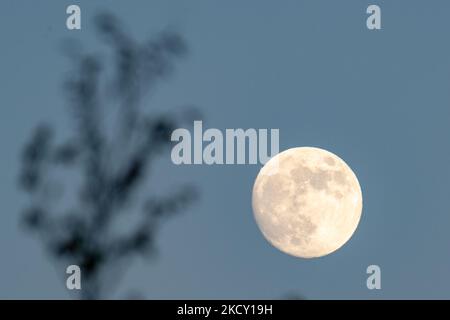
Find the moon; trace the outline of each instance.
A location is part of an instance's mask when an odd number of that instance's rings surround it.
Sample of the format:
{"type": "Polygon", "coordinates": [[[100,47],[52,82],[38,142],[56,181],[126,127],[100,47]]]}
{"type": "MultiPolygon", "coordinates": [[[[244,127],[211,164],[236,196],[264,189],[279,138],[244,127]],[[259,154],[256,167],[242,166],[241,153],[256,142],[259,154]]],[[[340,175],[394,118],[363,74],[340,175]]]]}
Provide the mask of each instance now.
{"type": "Polygon", "coordinates": [[[362,192],[357,178],[351,169],[341,158],[330,152],[322,149],[311,147],[298,147],[281,152],[267,162],[260,171],[254,183],[252,195],[252,205],[255,219],[259,228],[264,236],[273,246],[290,255],[303,258],[315,258],[327,255],[342,247],[351,238],[359,223],[362,211],[362,192]]]}

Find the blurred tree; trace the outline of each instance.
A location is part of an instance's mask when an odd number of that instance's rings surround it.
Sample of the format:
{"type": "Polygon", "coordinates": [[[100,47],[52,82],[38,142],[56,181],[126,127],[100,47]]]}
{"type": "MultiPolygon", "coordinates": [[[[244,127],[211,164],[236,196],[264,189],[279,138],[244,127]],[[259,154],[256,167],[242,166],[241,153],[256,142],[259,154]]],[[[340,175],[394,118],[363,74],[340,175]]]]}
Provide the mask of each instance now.
{"type": "Polygon", "coordinates": [[[74,136],[62,145],[55,143],[53,129],[47,125],[39,125],[23,150],[20,180],[21,187],[30,195],[31,203],[23,215],[23,222],[28,228],[37,232],[48,250],[58,263],[79,265],[82,271],[82,282],[81,299],[105,298],[111,295],[112,285],[116,283],[133,256],[140,254],[145,255],[154,253],[155,234],[161,221],[182,210],[196,198],[197,194],[192,186],[185,186],[163,197],[150,197],[143,201],[142,209],[136,210],[133,205],[138,201],[136,196],[146,177],[150,165],[161,152],[171,146],[170,133],[184,120],[191,121],[193,114],[188,112],[181,117],[177,114],[146,116],[140,109],[144,94],[154,88],[157,82],[171,74],[174,59],[185,56],[187,49],[183,40],[177,33],[166,31],[140,45],[124,31],[114,16],[102,13],[95,20],[99,37],[104,41],[112,54],[112,63],[100,55],[83,54],[72,45],[69,56],[74,66],[67,79],[65,87],[76,128],[74,136]],[[63,182],[69,182],[72,187],[76,184],[74,204],[69,206],[63,182]],[[108,128],[108,120],[115,109],[117,117],[108,128]],[[132,224],[128,216],[135,211],[140,211],[132,224]],[[130,224],[125,233],[121,215],[130,224]],[[65,176],[54,177],[56,171],[65,171],[65,176]],[[64,208],[57,208],[62,201],[64,208]]]}
{"type": "Polygon", "coordinates": [[[281,300],[307,300],[305,296],[297,292],[296,292],[293,291],[283,295],[281,298],[281,300]]]}

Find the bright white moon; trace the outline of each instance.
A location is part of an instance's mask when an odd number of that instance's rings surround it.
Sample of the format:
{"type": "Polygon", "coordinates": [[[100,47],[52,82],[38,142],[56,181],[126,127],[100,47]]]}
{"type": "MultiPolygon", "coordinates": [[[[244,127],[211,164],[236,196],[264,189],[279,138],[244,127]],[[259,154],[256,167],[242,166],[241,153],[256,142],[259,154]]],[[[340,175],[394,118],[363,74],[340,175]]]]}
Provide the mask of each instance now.
{"type": "Polygon", "coordinates": [[[273,157],[260,171],[257,177],[253,188],[252,203],[255,218],[260,229],[264,236],[273,246],[286,253],[297,257],[308,258],[320,257],[331,253],[343,246],[350,238],[356,229],[360,219],[362,210],[362,195],[360,186],[356,176],[347,164],[337,156],[323,149],[308,147],[289,149],[273,157]]]}

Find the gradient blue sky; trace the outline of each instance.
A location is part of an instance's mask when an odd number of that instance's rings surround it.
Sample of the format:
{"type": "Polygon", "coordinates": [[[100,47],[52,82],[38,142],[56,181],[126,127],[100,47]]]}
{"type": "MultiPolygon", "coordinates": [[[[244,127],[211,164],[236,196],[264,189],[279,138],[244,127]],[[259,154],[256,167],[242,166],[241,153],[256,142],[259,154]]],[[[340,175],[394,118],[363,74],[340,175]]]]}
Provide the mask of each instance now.
{"type": "Polygon", "coordinates": [[[340,251],[317,260],[302,260],[280,253],[265,241],[254,222],[251,207],[251,188],[260,166],[173,166],[168,155],[160,161],[159,186],[163,190],[184,182],[193,182],[199,186],[202,197],[189,211],[165,224],[158,238],[159,257],[153,263],[138,259],[133,261],[115,296],[122,296],[131,290],[141,291],[146,298],[279,298],[288,293],[297,293],[311,299],[450,298],[450,213],[449,209],[450,149],[450,48],[448,16],[450,12],[450,2],[403,0],[277,1],[251,0],[205,1],[138,0],[132,1],[42,1],[3,0],[0,5],[0,193],[2,201],[0,219],[0,298],[71,298],[62,280],[65,270],[51,263],[36,238],[19,228],[19,212],[26,204],[26,197],[17,189],[19,154],[33,127],[41,121],[52,122],[64,136],[70,127],[60,85],[69,63],[59,50],[62,38],[77,37],[89,51],[101,48],[93,35],[92,15],[102,8],[117,14],[139,40],[170,25],[181,31],[190,46],[190,56],[179,65],[174,77],[159,87],[154,98],[146,105],[161,110],[185,104],[197,104],[205,116],[204,127],[227,128],[280,128],[280,149],[301,146],[314,146],[328,149],[346,160],[360,179],[364,198],[363,216],[355,234],[340,251]],[[65,8],[71,3],[82,7],[82,30],[74,32],[65,28],[65,8]],[[371,32],[365,28],[366,9],[369,4],[379,4],[382,9],[382,31],[371,32]],[[382,269],[382,291],[366,289],[366,266],[377,263],[382,269]]]}

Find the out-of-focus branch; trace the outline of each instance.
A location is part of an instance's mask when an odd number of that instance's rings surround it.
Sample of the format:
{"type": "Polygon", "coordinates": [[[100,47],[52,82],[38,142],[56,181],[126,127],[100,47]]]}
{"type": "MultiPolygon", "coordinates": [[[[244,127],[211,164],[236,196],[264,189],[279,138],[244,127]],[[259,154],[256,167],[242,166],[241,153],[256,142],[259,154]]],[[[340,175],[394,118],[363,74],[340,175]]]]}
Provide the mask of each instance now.
{"type": "Polygon", "coordinates": [[[125,233],[117,233],[114,227],[118,217],[126,211],[131,210],[129,204],[134,200],[133,196],[146,179],[153,160],[171,145],[170,134],[184,118],[172,113],[148,117],[140,108],[144,94],[154,89],[158,81],[170,75],[174,68],[174,61],[186,54],[187,48],[181,36],[174,32],[165,31],[143,44],[139,44],[127,34],[114,16],[102,13],[96,20],[98,35],[106,42],[114,57],[111,65],[97,55],[85,55],[79,50],[70,56],[75,67],[65,83],[71,112],[75,121],[75,135],[65,142],[56,146],[53,142],[54,133],[49,125],[38,127],[25,147],[22,157],[22,170],[20,174],[20,185],[30,196],[30,205],[24,212],[22,222],[31,230],[37,231],[49,253],[59,262],[79,265],[83,273],[84,285],[80,297],[90,299],[106,297],[110,274],[121,274],[124,259],[136,254],[151,255],[155,250],[154,239],[160,224],[166,219],[185,209],[198,197],[194,187],[189,186],[165,197],[150,197],[135,224],[125,233]],[[60,209],[48,190],[53,188],[62,193],[61,183],[68,182],[72,188],[75,180],[79,181],[74,204],[60,209]],[[108,134],[105,114],[109,114],[112,106],[119,104],[119,113],[115,129],[108,134]],[[53,172],[64,169],[70,172],[66,178],[53,178],[53,172]]]}

